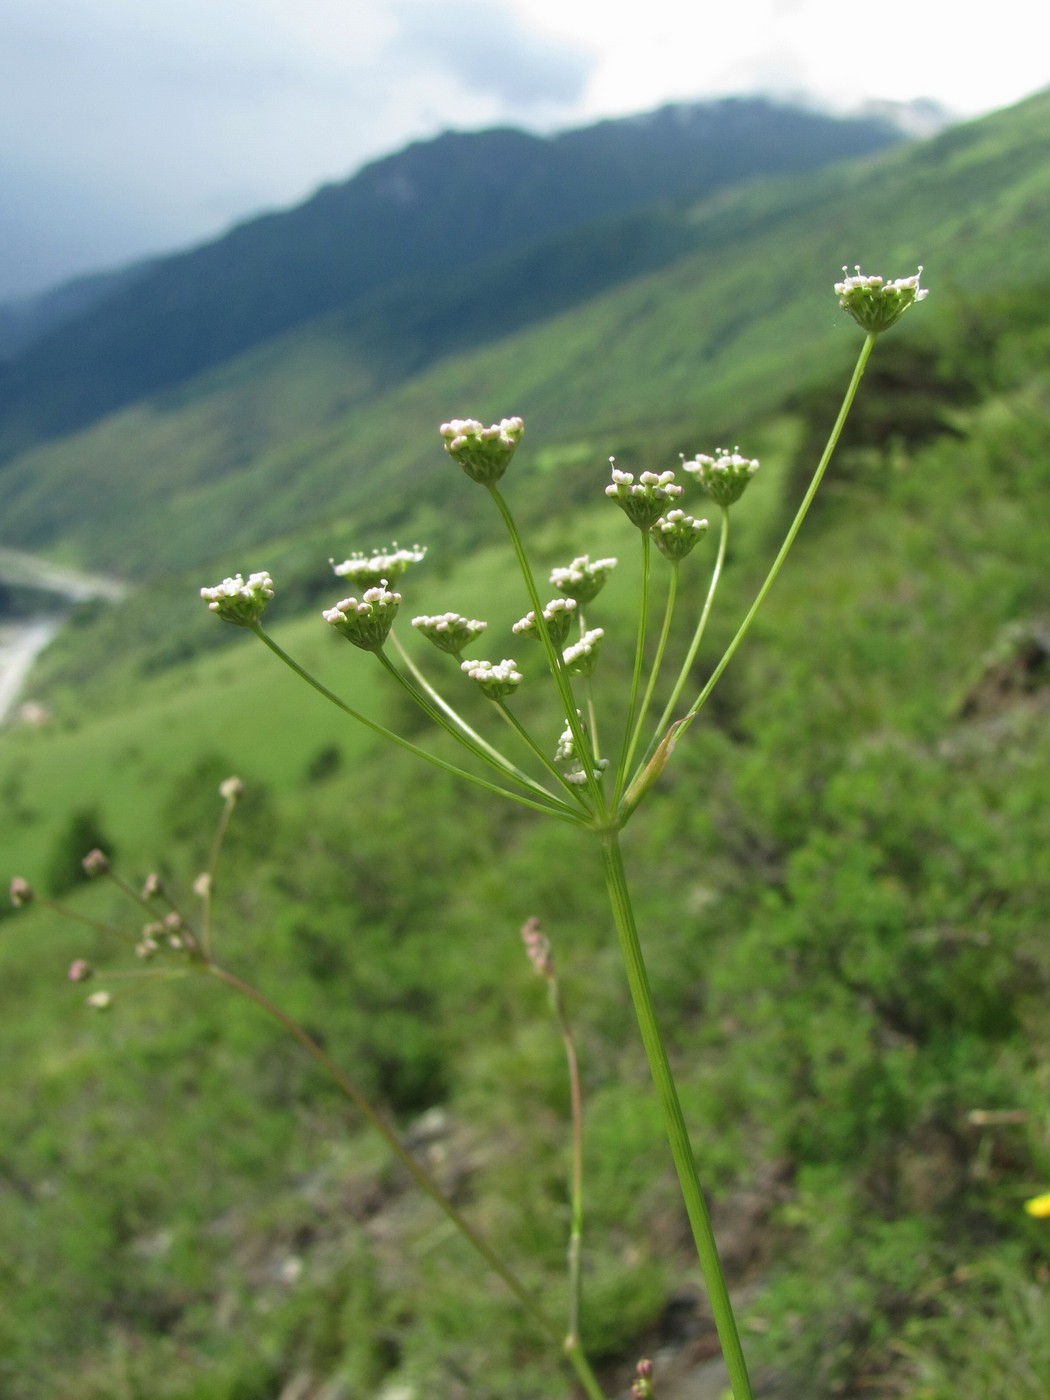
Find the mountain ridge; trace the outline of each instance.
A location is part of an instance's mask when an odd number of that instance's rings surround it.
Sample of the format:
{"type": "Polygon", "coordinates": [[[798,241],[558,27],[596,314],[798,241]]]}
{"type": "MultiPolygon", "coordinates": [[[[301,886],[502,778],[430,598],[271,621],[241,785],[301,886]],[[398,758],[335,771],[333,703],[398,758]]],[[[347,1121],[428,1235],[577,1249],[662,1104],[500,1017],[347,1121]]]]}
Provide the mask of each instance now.
{"type": "Polygon", "coordinates": [[[804,171],[837,159],[871,153],[902,139],[891,125],[881,120],[839,119],[758,99],[732,98],[715,103],[683,104],[545,137],[505,128],[443,135],[370,163],[342,184],[324,186],[300,206],[244,222],[219,239],[153,263],[143,274],[44,336],[0,370],[0,454],[84,425],[149,393],[168,388],[315,317],[352,308],[407,278],[446,278],[601,220],[663,201],[692,201],[728,184],[774,172],[804,171]]]}

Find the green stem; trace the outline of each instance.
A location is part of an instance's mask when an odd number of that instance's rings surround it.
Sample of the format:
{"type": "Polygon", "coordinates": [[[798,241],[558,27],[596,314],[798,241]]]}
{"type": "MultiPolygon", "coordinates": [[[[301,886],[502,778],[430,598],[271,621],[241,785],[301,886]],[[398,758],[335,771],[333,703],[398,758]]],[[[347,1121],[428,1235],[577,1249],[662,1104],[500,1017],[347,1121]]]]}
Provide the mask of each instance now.
{"type": "MultiPolygon", "coordinates": [[[[680,567],[680,561],[674,559],[671,563],[671,574],[665,611],[656,653],[646,689],[623,764],[624,784],[627,779],[656,685],[664,656],[676,599],[680,567]]],[[[662,725],[657,728],[655,737],[658,738],[662,730],[662,725]]]]}
{"type": "Polygon", "coordinates": [[[93,918],[49,898],[35,895],[35,903],[69,920],[118,939],[132,946],[137,945],[138,939],[116,926],[93,918]]]}
{"type": "Polygon", "coordinates": [[[421,670],[414,662],[396,634],[392,631],[389,638],[397,651],[399,659],[419,689],[437,709],[441,711],[462,734],[495,766],[512,775],[524,784],[547,795],[551,795],[472,728],[429,682],[421,670]]]}
{"type": "Polygon", "coordinates": [[[562,999],[558,980],[552,975],[549,979],[549,995],[552,1010],[562,1035],[569,1079],[572,1128],[572,1162],[570,1178],[570,1195],[571,1217],[568,1257],[569,1305],[567,1348],[579,1344],[579,1319],[581,1295],[581,1260],[583,1217],[583,1135],[582,1092],[575,1042],[562,999]]]}
{"type": "Polygon", "coordinates": [[[558,782],[577,803],[584,802],[583,795],[579,789],[569,784],[552,759],[545,755],[537,743],[502,699],[498,699],[493,702],[504,720],[544,767],[548,769],[558,782]]]}
{"type": "Polygon", "coordinates": [[[467,736],[457,724],[458,717],[453,714],[451,721],[446,715],[447,706],[438,707],[430,701],[426,695],[415,689],[411,683],[391,662],[382,647],[375,654],[386,670],[431,720],[480,759],[496,769],[502,774],[520,783],[536,796],[553,804],[559,803],[559,799],[542,785],[517,769],[500,755],[499,761],[493,759],[483,746],[467,736]]]}
{"type": "Polygon", "coordinates": [[[721,659],[686,716],[682,728],[682,733],[693,720],[715,686],[750,629],[754,619],[772,586],[793,544],[818,488],[838,441],[855,397],[866,365],[877,337],[873,332],[867,334],[836,420],[810,484],[782,545],[751,607],[721,659]]]}
{"type": "Polygon", "coordinates": [[[570,680],[566,672],[560,651],[553,643],[543,612],[543,607],[520,536],[508,506],[495,483],[486,486],[503,519],[509,535],[535,616],[537,629],[551,674],[554,679],[586,780],[586,786],[596,815],[603,815],[605,810],[602,791],[594,772],[594,758],[586,732],[581,724],[570,680]]]}
{"type": "Polygon", "coordinates": [[[352,708],[303,668],[264,631],[258,623],[251,629],[270,650],[299,677],[343,712],[373,732],[415,756],[452,775],[490,792],[506,798],[528,808],[565,820],[578,821],[576,814],[560,803],[558,807],[539,802],[500,786],[431,754],[352,708]]]}
{"type": "MultiPolygon", "coordinates": [[[[419,1188],[428,1196],[485,1262],[501,1279],[528,1315],[556,1343],[562,1345],[561,1331],[486,1240],[475,1229],[444,1194],[430,1175],[407,1150],[394,1130],[342,1070],[305,1030],[259,990],[233,973],[212,962],[207,962],[207,970],[220,981],[254,1003],[288,1032],[325,1071],[379,1135],[419,1188]]],[[[585,1358],[578,1351],[573,1355],[566,1346],[566,1353],[591,1400],[606,1400],[585,1358]]]]}
{"type": "Polygon", "coordinates": [[[721,525],[718,552],[704,604],[694,635],[670,697],[656,728],[656,740],[664,733],[688,679],[689,673],[697,654],[703,638],[722,571],[726,553],[729,527],[729,512],[721,507],[721,525]]]}
{"type": "Polygon", "coordinates": [[[657,1022],[651,989],[637,931],[617,830],[611,828],[601,833],[603,871],[643,1044],[664,1118],[665,1126],[735,1400],[754,1400],[731,1303],[673,1076],[657,1022]]]}
{"type": "Polygon", "coordinates": [[[648,613],[651,554],[651,541],[648,531],[642,531],[643,562],[640,606],[633,671],[623,745],[617,769],[614,793],[614,807],[618,803],[626,782],[629,757],[633,752],[633,740],[635,716],[643,662],[648,613]]]}
{"type": "Polygon", "coordinates": [[[233,809],[236,803],[236,796],[225,798],[223,808],[218,821],[205,871],[207,878],[202,896],[202,906],[200,936],[201,949],[206,957],[211,957],[211,913],[213,884],[223,844],[233,809]]]}

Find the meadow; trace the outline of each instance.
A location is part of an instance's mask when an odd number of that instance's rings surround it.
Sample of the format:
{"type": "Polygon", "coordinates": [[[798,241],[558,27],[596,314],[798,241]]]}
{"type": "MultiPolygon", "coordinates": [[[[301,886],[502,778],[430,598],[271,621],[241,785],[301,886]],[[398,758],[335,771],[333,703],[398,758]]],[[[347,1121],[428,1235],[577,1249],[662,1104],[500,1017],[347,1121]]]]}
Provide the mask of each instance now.
{"type": "MultiPolygon", "coordinates": [[[[13,530],[80,565],[120,560],[138,586],[121,605],[87,604],[42,660],[33,682],[54,723],[0,737],[3,866],[95,918],[125,917],[112,888],[77,875],[87,835],[134,885],[155,869],[184,900],[207,857],[226,776],[244,779],[215,889],[215,937],[224,961],[276,997],[391,1115],[452,1196],[558,1314],[564,1298],[568,1091],[559,1043],[517,932],[535,914],[551,936],[582,1059],[587,1169],[582,1338],[609,1395],[625,1394],[639,1355],[663,1356],[666,1395],[715,1346],[593,856],[575,832],[541,825],[379,745],[287,675],[263,648],[207,616],[195,591],[235,567],[275,574],[274,637],[354,704],[422,742],[425,724],[317,615],[339,593],[324,560],[398,539],[429,548],[404,586],[407,612],[481,608],[496,638],[525,610],[511,558],[441,449],[436,424],[454,412],[525,413],[529,430],[506,482],[540,572],[584,550],[625,560],[599,603],[611,680],[629,675],[635,591],[628,523],[603,499],[610,450],[624,467],[660,470],[730,434],[764,463],[743,503],[697,681],[732,635],[797,505],[855,350],[829,290],[804,298],[825,247],[801,258],[821,187],[843,212],[821,235],[838,247],[853,221],[905,258],[928,236],[931,300],[878,348],[827,482],[751,636],[624,839],[650,973],[757,1385],[768,1400],[1043,1400],[1050,1382],[1050,1229],[1023,1204],[1050,1186],[1046,815],[1050,430],[1045,252],[1033,252],[1032,214],[1048,197],[1027,137],[1045,101],[957,134],[881,157],[873,170],[811,176],[803,195],[757,184],[697,214],[723,240],[715,251],[598,298],[587,315],[516,333],[484,355],[458,354],[347,415],[318,408],[334,377],[303,376],[306,411],[238,467],[188,452],[166,516],[128,463],[150,446],[179,459],[179,430],[211,411],[232,443],[230,405],[253,381],[243,362],[174,403],[140,406],[2,468],[13,530]],[[98,500],[48,524],[60,482],[98,500]],[[993,165],[1002,189],[944,205],[950,178],[982,188],[993,165]],[[997,225],[999,265],[982,240],[997,225]]],[[[562,1364],[319,1074],[265,1019],[206,979],[106,981],[122,950],[32,907],[3,912],[0,1188],[0,1392],[14,1400],[236,1400],[403,1395],[502,1400],[574,1393],[562,1364]],[[64,971],[75,957],[93,962],[114,1004],[93,1015],[64,971]]],[[[711,540],[689,586],[701,597],[711,540]]],[[[522,689],[522,718],[543,713],[522,689]]]]}

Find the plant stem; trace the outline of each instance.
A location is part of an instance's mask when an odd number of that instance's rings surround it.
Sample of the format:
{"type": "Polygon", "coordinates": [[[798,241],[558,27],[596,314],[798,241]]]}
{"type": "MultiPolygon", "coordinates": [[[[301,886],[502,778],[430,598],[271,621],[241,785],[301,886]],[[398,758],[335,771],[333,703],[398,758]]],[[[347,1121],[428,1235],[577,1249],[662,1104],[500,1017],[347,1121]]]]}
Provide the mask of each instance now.
{"type": "Polygon", "coordinates": [[[585,804],[585,799],[579,789],[572,786],[557,768],[553,760],[544,754],[537,743],[502,699],[492,701],[506,723],[544,767],[548,769],[558,782],[576,802],[585,804]]]}
{"type": "MultiPolygon", "coordinates": [[[[403,665],[419,689],[427,698],[471,743],[472,747],[500,769],[512,775],[522,783],[547,796],[552,796],[547,791],[490,744],[467,723],[428,681],[420,669],[414,662],[393,630],[389,637],[403,665]]],[[[414,700],[419,703],[419,696],[410,690],[414,700]]],[[[404,685],[404,678],[397,674],[398,681],[404,685]]]]}
{"type": "Polygon", "coordinates": [[[685,717],[681,732],[687,728],[705,702],[747,634],[785,559],[792,546],[819,486],[843,429],[877,336],[868,332],[859,355],[836,420],[807,491],[777,555],[751,607],[718,664],[685,717]]]}
{"type": "Polygon", "coordinates": [[[617,830],[608,828],[600,833],[603,870],[639,1028],[664,1118],[665,1126],[735,1400],[754,1400],[731,1303],[672,1072],[657,1023],[650,984],[638,936],[617,830]]]}
{"type": "MultiPolygon", "coordinates": [[[[668,638],[676,599],[680,567],[680,560],[672,560],[671,573],[664,616],[655,656],[646,689],[623,764],[623,784],[626,785],[632,762],[659,675],[668,638]]],[[[658,726],[655,739],[662,733],[662,726],[658,726]]]]}
{"type": "Polygon", "coordinates": [[[633,736],[638,693],[643,662],[648,613],[651,554],[651,541],[648,531],[642,530],[642,581],[636,644],[624,739],[616,774],[613,805],[617,805],[627,780],[627,769],[633,749],[633,736]]]}
{"type": "Polygon", "coordinates": [[[570,680],[566,672],[560,650],[554,646],[543,612],[543,607],[520,536],[507,503],[495,484],[489,484],[487,488],[502,517],[512,543],[535,617],[537,630],[544,649],[549,669],[556,685],[586,781],[586,787],[596,815],[604,814],[604,797],[594,770],[594,758],[586,731],[581,724],[570,680]]]}
{"type": "MultiPolygon", "coordinates": [[[[381,1137],[416,1184],[438,1207],[484,1261],[501,1279],[528,1315],[557,1344],[562,1345],[561,1331],[489,1243],[472,1226],[444,1194],[430,1175],[407,1150],[394,1130],[342,1070],[305,1030],[257,988],[210,960],[205,965],[210,974],[255,1004],[287,1031],[327,1073],[381,1137]]],[[[591,1400],[606,1400],[585,1358],[579,1351],[573,1352],[565,1345],[566,1354],[591,1400]]]]}
{"type": "Polygon", "coordinates": [[[664,733],[688,679],[689,672],[695,659],[705,632],[726,555],[729,525],[729,512],[721,507],[721,524],[718,551],[706,597],[699,621],[673,690],[655,731],[656,741],[664,733]]]}
{"type": "Polygon", "coordinates": [[[385,669],[432,721],[476,756],[505,776],[512,778],[541,799],[557,804],[560,800],[546,788],[516,768],[500,755],[496,758],[492,757],[493,750],[485,751],[490,747],[467,736],[465,727],[451,708],[442,702],[436,705],[422,692],[414,688],[410,681],[392,664],[384,649],[380,648],[375,654],[385,669]]]}
{"type": "Polygon", "coordinates": [[[569,1315],[566,1348],[579,1344],[579,1318],[581,1291],[581,1259],[583,1216],[583,1174],[582,1093],[578,1062],[574,1038],[561,995],[560,986],[555,975],[549,977],[549,997],[552,1011],[560,1029],[565,1051],[569,1081],[572,1125],[572,1162],[570,1178],[571,1223],[568,1257],[569,1291],[569,1315]]]}
{"type": "Polygon", "coordinates": [[[224,805],[218,821],[205,871],[207,877],[201,897],[202,903],[200,938],[201,948],[206,958],[211,956],[211,909],[213,885],[224,840],[232,813],[237,800],[235,796],[224,798],[224,805]]]}
{"type": "Polygon", "coordinates": [[[563,820],[578,821],[577,815],[561,803],[556,807],[544,802],[539,802],[493,783],[420,748],[406,739],[365,716],[348,705],[301,666],[263,630],[258,623],[251,629],[269,649],[297,675],[344,713],[378,735],[417,757],[450,774],[485,790],[503,797],[529,808],[563,820]]]}

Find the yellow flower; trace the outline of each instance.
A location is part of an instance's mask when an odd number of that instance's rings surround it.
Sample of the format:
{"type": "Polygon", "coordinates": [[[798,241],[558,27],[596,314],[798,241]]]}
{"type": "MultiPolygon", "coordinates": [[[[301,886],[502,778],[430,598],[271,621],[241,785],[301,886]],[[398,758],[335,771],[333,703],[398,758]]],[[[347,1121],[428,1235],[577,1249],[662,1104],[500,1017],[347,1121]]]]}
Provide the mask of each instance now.
{"type": "Polygon", "coordinates": [[[1024,1209],[1030,1216],[1040,1219],[1050,1219],[1050,1191],[1027,1200],[1024,1204],[1024,1209]]]}

